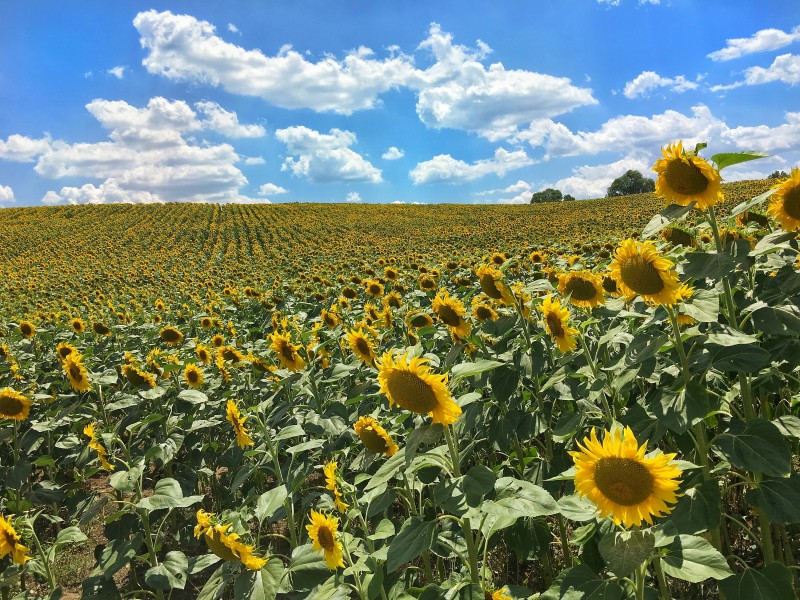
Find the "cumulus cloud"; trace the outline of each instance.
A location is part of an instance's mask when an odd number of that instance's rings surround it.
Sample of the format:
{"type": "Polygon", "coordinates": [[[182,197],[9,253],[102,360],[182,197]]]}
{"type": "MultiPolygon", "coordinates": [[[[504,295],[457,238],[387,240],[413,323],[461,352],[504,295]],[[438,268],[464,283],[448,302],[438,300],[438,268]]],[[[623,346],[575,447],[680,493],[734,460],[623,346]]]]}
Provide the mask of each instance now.
{"type": "Polygon", "coordinates": [[[203,123],[204,127],[211,129],[228,137],[235,138],[242,138],[261,137],[265,135],[265,130],[263,126],[259,125],[243,125],[239,124],[237,114],[224,109],[218,104],[214,102],[204,101],[195,103],[195,106],[201,113],[205,115],[206,119],[203,123]]]}
{"type": "Polygon", "coordinates": [[[282,187],[272,183],[267,183],[260,186],[258,193],[259,196],[266,196],[283,194],[288,193],[286,189],[282,187]]]}
{"type": "Polygon", "coordinates": [[[44,153],[50,148],[51,142],[49,138],[34,139],[17,134],[11,134],[5,141],[0,138],[0,159],[16,162],[31,162],[35,161],[36,157],[44,153]]]}
{"type": "Polygon", "coordinates": [[[266,164],[265,159],[261,156],[257,156],[253,157],[243,157],[243,163],[248,166],[257,165],[261,165],[266,164]]]}
{"type": "Polygon", "coordinates": [[[332,128],[327,135],[303,126],[295,126],[275,131],[276,138],[287,145],[287,149],[290,156],[285,159],[281,169],[289,172],[296,176],[303,177],[315,182],[347,181],[352,182],[356,181],[378,183],[382,182],[381,171],[349,147],[356,143],[356,136],[351,132],[332,128]]]}
{"type": "Polygon", "coordinates": [[[42,199],[43,204],[58,204],[62,203],[73,204],[137,203],[159,203],[163,201],[160,197],[145,190],[138,190],[126,189],[120,186],[120,182],[113,178],[109,178],[98,186],[88,183],[80,187],[65,186],[61,188],[59,192],[48,191],[42,199]]]}
{"type": "Polygon", "coordinates": [[[722,133],[722,139],[738,149],[755,150],[765,152],[772,152],[782,150],[800,150],[800,112],[786,112],[785,117],[786,123],[773,127],[764,125],[754,126],[741,126],[733,128],[726,128],[722,133]]]}
{"type": "Polygon", "coordinates": [[[232,23],[228,23],[227,27],[228,31],[232,32],[233,33],[239,33],[239,28],[238,30],[237,26],[232,23]]]}
{"type": "Polygon", "coordinates": [[[346,204],[347,203],[360,203],[363,201],[362,200],[359,193],[351,191],[347,195],[345,199],[346,204]]]}
{"type": "Polygon", "coordinates": [[[680,75],[674,78],[661,77],[656,73],[652,71],[644,71],[631,81],[626,84],[623,92],[626,97],[632,99],[639,96],[643,96],[656,89],[661,88],[666,88],[677,93],[682,93],[688,90],[696,89],[698,87],[697,83],[686,80],[684,76],[680,75]]]}
{"type": "Polygon", "coordinates": [[[474,196],[485,196],[501,194],[516,193],[524,191],[530,191],[532,188],[531,184],[522,180],[518,180],[517,182],[506,187],[487,190],[475,193],[474,196]]]}
{"type": "Polygon", "coordinates": [[[717,85],[710,87],[711,91],[724,91],[744,86],[757,85],[778,81],[794,86],[800,84],[800,55],[785,54],[776,57],[770,66],[766,68],[758,66],[751,67],[745,70],[745,78],[740,81],[725,85],[717,85]]]}
{"type": "Polygon", "coordinates": [[[401,158],[405,155],[404,151],[392,146],[381,156],[385,160],[396,160],[401,158]]]}
{"type": "Polygon", "coordinates": [[[118,79],[123,79],[125,72],[127,68],[126,66],[117,66],[107,70],[108,74],[118,79]]]}
{"type": "Polygon", "coordinates": [[[0,205],[2,205],[15,202],[15,198],[14,193],[11,187],[9,186],[0,185],[0,205]]]}
{"type": "Polygon", "coordinates": [[[476,161],[470,164],[463,161],[455,159],[449,154],[438,155],[431,159],[418,164],[409,174],[414,184],[447,182],[452,183],[461,183],[478,179],[491,174],[501,176],[512,170],[534,164],[533,160],[528,157],[524,150],[509,151],[503,148],[498,148],[493,158],[476,161]]]}
{"type": "Polygon", "coordinates": [[[543,185],[541,189],[550,188],[560,189],[564,194],[570,194],[578,199],[605,197],[608,188],[615,179],[631,169],[640,171],[649,178],[652,162],[641,158],[627,157],[612,163],[591,166],[587,165],[574,168],[571,176],[543,185]]]}
{"type": "Polygon", "coordinates": [[[800,25],[788,33],[778,29],[766,29],[758,31],[749,38],[735,38],[726,40],[727,44],[725,48],[710,53],[706,56],[714,61],[728,61],[746,55],[760,52],[776,50],[800,40],[800,25]]]}

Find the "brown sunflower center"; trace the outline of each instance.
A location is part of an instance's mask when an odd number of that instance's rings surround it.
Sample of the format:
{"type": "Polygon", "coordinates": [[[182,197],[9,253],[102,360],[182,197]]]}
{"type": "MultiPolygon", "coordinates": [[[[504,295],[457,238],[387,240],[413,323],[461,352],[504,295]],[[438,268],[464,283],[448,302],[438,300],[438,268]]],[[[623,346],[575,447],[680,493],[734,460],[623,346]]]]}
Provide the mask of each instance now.
{"type": "Polygon", "coordinates": [[[287,361],[291,362],[295,360],[295,355],[294,350],[291,345],[292,344],[286,343],[281,343],[281,349],[280,353],[283,358],[287,361]]]}
{"type": "Polygon", "coordinates": [[[335,546],[334,536],[330,530],[327,526],[320,526],[318,530],[318,541],[320,545],[324,550],[329,552],[334,550],[335,546]]]}
{"type": "Polygon", "coordinates": [[[357,349],[360,354],[369,356],[371,353],[371,349],[369,344],[367,340],[362,337],[356,339],[355,345],[357,349]]]}
{"type": "Polygon", "coordinates": [[[83,375],[82,375],[80,366],[78,364],[72,363],[69,368],[70,377],[74,380],[79,382],[83,380],[83,375]]]}
{"type": "Polygon", "coordinates": [[[482,290],[485,294],[491,298],[495,299],[499,299],[502,297],[502,293],[495,283],[495,281],[491,274],[488,273],[481,276],[480,281],[480,285],[482,290]]]}
{"type": "Polygon", "coordinates": [[[476,317],[482,321],[492,318],[492,312],[493,312],[491,308],[485,305],[479,305],[476,310],[476,317]]]}
{"type": "Polygon", "coordinates": [[[194,370],[190,370],[186,372],[187,378],[190,383],[197,383],[199,379],[199,373],[194,370]]]}
{"type": "Polygon", "coordinates": [[[426,414],[432,411],[438,404],[435,394],[430,385],[414,373],[408,371],[396,370],[389,376],[387,384],[389,393],[394,401],[403,408],[419,414],[426,414]]]}
{"type": "Polygon", "coordinates": [[[784,195],[783,204],[783,209],[790,217],[800,220],[800,186],[796,186],[784,195]]]}
{"type": "Polygon", "coordinates": [[[58,353],[62,360],[66,359],[68,356],[72,354],[73,350],[72,348],[67,347],[63,347],[59,349],[58,348],[58,353]]]}
{"type": "Polygon", "coordinates": [[[325,314],[324,319],[325,324],[329,327],[332,328],[336,326],[336,320],[328,314],[325,314]]]}
{"type": "Polygon", "coordinates": [[[440,320],[446,325],[453,327],[458,327],[461,323],[461,318],[453,308],[448,305],[443,305],[438,308],[437,314],[440,320]]]}
{"type": "Polygon", "coordinates": [[[546,315],[546,319],[547,325],[549,330],[552,335],[559,338],[565,335],[561,320],[555,312],[551,312],[546,315]]]}
{"type": "Polygon", "coordinates": [[[382,453],[386,452],[387,448],[386,442],[371,425],[360,430],[359,437],[365,446],[367,448],[371,451],[377,453],[382,453]]]}
{"type": "Polygon", "coordinates": [[[413,317],[410,322],[413,327],[423,327],[429,325],[429,320],[427,315],[422,314],[413,317]]]}
{"type": "Polygon", "coordinates": [[[615,280],[611,277],[605,276],[603,279],[602,286],[606,292],[613,294],[617,292],[617,285],[615,280]]]}
{"type": "Polygon", "coordinates": [[[381,293],[381,289],[379,285],[375,284],[371,284],[369,287],[369,293],[372,295],[377,295],[381,293]]]}
{"type": "Polygon", "coordinates": [[[663,175],[671,189],[678,193],[685,195],[694,195],[702,193],[707,189],[709,182],[698,167],[693,163],[680,160],[672,160],[663,175]]]}
{"type": "Polygon", "coordinates": [[[21,333],[25,336],[29,336],[33,334],[33,329],[30,325],[26,323],[22,323],[19,328],[20,328],[21,333]]]}
{"type": "Polygon", "coordinates": [[[2,395],[0,397],[0,415],[11,416],[19,415],[24,409],[24,404],[18,399],[12,396],[2,395]]]}
{"type": "Polygon", "coordinates": [[[182,338],[182,334],[178,331],[174,329],[165,329],[161,334],[162,339],[167,342],[177,342],[182,338]]]}
{"type": "Polygon", "coordinates": [[[639,295],[652,295],[657,294],[664,289],[664,283],[657,269],[649,262],[639,255],[635,255],[623,260],[620,269],[622,281],[632,290],[639,295]]]}
{"type": "Polygon", "coordinates": [[[565,289],[567,294],[570,295],[572,300],[583,301],[592,301],[597,295],[597,291],[594,285],[591,281],[581,278],[573,278],[566,283],[565,289]]]}
{"type": "Polygon", "coordinates": [[[654,478],[645,465],[635,459],[614,457],[600,458],[595,468],[594,478],[596,486],[604,496],[613,502],[623,506],[633,506],[646,500],[654,490],[654,478]]]}

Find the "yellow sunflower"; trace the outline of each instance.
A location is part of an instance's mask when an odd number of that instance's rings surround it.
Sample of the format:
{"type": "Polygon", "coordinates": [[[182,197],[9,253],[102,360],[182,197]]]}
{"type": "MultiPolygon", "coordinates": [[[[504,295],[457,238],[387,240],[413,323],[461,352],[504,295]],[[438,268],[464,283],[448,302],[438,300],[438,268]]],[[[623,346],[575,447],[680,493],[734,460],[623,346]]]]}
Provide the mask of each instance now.
{"type": "Polygon", "coordinates": [[[395,454],[399,448],[386,431],[379,423],[369,416],[361,416],[354,425],[354,430],[366,448],[372,452],[385,454],[388,458],[395,454]]]}
{"type": "Polygon", "coordinates": [[[405,320],[408,327],[416,329],[432,326],[433,324],[433,319],[426,313],[414,311],[407,314],[405,320]]]}
{"type": "Polygon", "coordinates": [[[20,393],[8,387],[0,390],[0,417],[17,421],[23,421],[28,418],[32,401],[20,393]]]}
{"type": "Polygon", "coordinates": [[[569,317],[570,315],[568,307],[562,307],[560,301],[552,296],[547,296],[544,300],[540,308],[542,312],[546,331],[556,343],[559,350],[564,353],[575,349],[578,330],[569,326],[569,317]]]}
{"type": "Polygon", "coordinates": [[[214,513],[207,513],[201,509],[196,512],[197,524],[194,529],[194,537],[198,538],[203,537],[210,550],[218,557],[231,562],[240,561],[247,569],[256,571],[261,569],[267,564],[268,559],[255,556],[253,552],[254,547],[238,541],[240,536],[236,533],[227,533],[233,524],[214,523],[214,513]]]}
{"type": "Polygon", "coordinates": [[[638,295],[647,303],[653,305],[671,305],[677,302],[677,292],[680,284],[677,273],[672,262],[662,256],[651,241],[641,242],[631,239],[625,239],[617,249],[610,267],[610,275],[616,281],[618,291],[630,300],[638,295]]]}
{"type": "Polygon", "coordinates": [[[130,364],[122,365],[122,375],[132,384],[137,387],[144,387],[153,388],[156,384],[155,378],[151,374],[141,370],[135,366],[130,364]]]}
{"type": "Polygon", "coordinates": [[[569,303],[575,306],[592,309],[605,303],[604,292],[601,278],[588,270],[566,272],[560,275],[558,289],[560,294],[564,297],[569,297],[569,303]]]}
{"type": "Polygon", "coordinates": [[[292,344],[289,334],[282,334],[275,332],[272,336],[271,348],[278,356],[281,368],[285,368],[291,371],[298,371],[303,369],[306,364],[305,360],[297,353],[297,347],[292,344]]]}
{"type": "Polygon", "coordinates": [[[208,329],[212,327],[213,326],[213,322],[212,318],[208,316],[205,316],[200,318],[200,326],[204,329],[208,329]]]}
{"type": "Polygon", "coordinates": [[[57,355],[62,362],[71,354],[77,354],[78,352],[77,348],[71,344],[67,342],[62,342],[57,345],[56,352],[57,355]]]}
{"type": "Polygon", "coordinates": [[[27,339],[31,338],[35,335],[36,331],[35,326],[31,323],[27,321],[21,321],[19,324],[19,330],[23,337],[27,339]]]}
{"type": "Polygon", "coordinates": [[[800,168],[792,168],[790,177],[781,184],[776,192],[772,195],[767,212],[777,220],[783,230],[788,231],[794,231],[800,229],[800,168]]]}
{"type": "Polygon", "coordinates": [[[86,329],[86,324],[82,319],[78,318],[74,318],[70,321],[70,325],[76,333],[83,333],[86,329]]]}
{"type": "Polygon", "coordinates": [[[82,356],[76,352],[68,355],[64,360],[62,365],[72,387],[75,391],[82,392],[88,391],[90,387],[88,376],[88,372],[82,362],[82,356]]]}
{"type": "Polygon", "coordinates": [[[489,594],[488,591],[485,595],[488,600],[489,596],[492,600],[513,600],[506,592],[506,588],[504,587],[494,591],[489,594]]]}
{"type": "Polygon", "coordinates": [[[588,498],[597,505],[601,517],[611,516],[617,526],[623,523],[625,527],[638,526],[644,521],[652,525],[652,516],[662,516],[671,512],[672,508],[666,504],[674,504],[677,500],[681,471],[671,461],[676,455],[659,453],[645,458],[646,444],[639,445],[631,429],[627,427],[622,431],[606,432],[602,443],[598,441],[595,430],[578,445],[580,451],[570,452],[577,470],[575,476],[575,486],[578,493],[588,498]]]}
{"type": "Polygon", "coordinates": [[[107,336],[111,334],[110,328],[103,323],[98,321],[92,323],[92,329],[94,333],[98,335],[107,336]]]}
{"type": "Polygon", "coordinates": [[[199,389],[202,385],[204,381],[203,371],[193,363],[186,364],[184,371],[184,380],[188,386],[194,389],[199,389]]]}
{"type": "Polygon", "coordinates": [[[448,327],[450,331],[462,338],[469,336],[471,329],[471,324],[465,318],[466,313],[463,303],[457,298],[451,298],[448,291],[441,288],[437,295],[433,300],[432,307],[438,319],[448,327]]]}
{"type": "Polygon", "coordinates": [[[183,341],[184,337],[183,333],[182,333],[173,326],[165,326],[159,331],[159,335],[164,342],[171,346],[177,346],[183,341]]]}
{"type": "Polygon", "coordinates": [[[203,364],[209,364],[211,360],[211,354],[209,350],[206,346],[202,344],[198,344],[195,349],[195,353],[199,361],[203,364]]]}
{"type": "Polygon", "coordinates": [[[430,414],[434,423],[449,425],[455,422],[463,411],[454,400],[447,386],[448,374],[438,375],[431,373],[426,360],[418,356],[408,361],[408,352],[394,359],[391,351],[384,354],[379,365],[378,379],[381,392],[387,396],[390,407],[394,404],[418,414],[430,414]]]}
{"type": "Polygon", "coordinates": [[[333,329],[341,322],[341,318],[338,314],[338,311],[334,305],[330,310],[323,309],[320,316],[323,322],[329,329],[333,329]]]}
{"type": "Polygon", "coordinates": [[[477,296],[473,298],[472,305],[473,306],[472,313],[477,320],[481,322],[488,320],[492,321],[497,320],[499,316],[489,303],[485,296],[483,297],[477,296]]]}
{"type": "Polygon", "coordinates": [[[369,295],[373,298],[380,298],[384,293],[384,287],[379,281],[375,280],[371,280],[366,282],[365,283],[365,289],[368,295],[369,295]]]}
{"type": "Polygon", "coordinates": [[[370,366],[374,365],[376,357],[375,351],[371,341],[365,334],[361,327],[356,330],[351,330],[347,335],[347,340],[353,352],[358,356],[362,363],[370,366]]]}
{"type": "Polygon", "coordinates": [[[515,303],[513,294],[507,285],[502,281],[504,277],[502,272],[489,265],[483,265],[476,272],[480,286],[484,294],[494,300],[497,300],[507,305],[512,305],[515,303]]]}
{"type": "Polygon", "coordinates": [[[336,475],[338,464],[336,461],[330,461],[323,466],[323,470],[326,480],[326,489],[330,490],[334,495],[335,505],[336,509],[341,512],[346,512],[349,507],[349,505],[343,501],[343,496],[341,491],[339,488],[336,475]]]}
{"type": "Polygon", "coordinates": [[[323,551],[326,563],[329,569],[335,570],[340,567],[344,568],[343,556],[341,543],[338,539],[338,531],[339,519],[335,517],[313,510],[310,512],[310,524],[306,525],[307,531],[312,542],[312,547],[314,550],[323,551]]]}
{"type": "Polygon", "coordinates": [[[3,515],[0,515],[0,560],[10,554],[13,563],[21,565],[31,559],[28,555],[29,549],[20,543],[21,537],[14,528],[10,516],[7,520],[3,515]]]}
{"type": "Polygon", "coordinates": [[[238,446],[242,449],[255,444],[253,440],[249,435],[245,427],[245,422],[248,417],[242,417],[235,402],[229,399],[227,403],[226,419],[232,424],[235,433],[238,446]]]}
{"type": "Polygon", "coordinates": [[[88,424],[84,427],[83,432],[89,438],[88,447],[96,451],[102,466],[108,471],[113,471],[116,467],[107,461],[107,451],[99,441],[96,435],[96,427],[93,422],[88,424]]]}
{"type": "Polygon", "coordinates": [[[221,347],[218,351],[224,360],[235,363],[241,362],[245,360],[245,355],[237,349],[229,344],[225,346],[221,347]]]}
{"type": "Polygon", "coordinates": [[[225,343],[225,339],[223,335],[219,334],[215,334],[211,339],[211,343],[214,348],[217,349],[221,348],[225,343]]]}
{"type": "Polygon", "coordinates": [[[663,157],[656,161],[652,168],[658,175],[655,187],[655,192],[658,197],[662,197],[668,202],[687,207],[692,201],[696,201],[696,208],[703,210],[715,205],[722,198],[721,185],[721,177],[717,169],[691,151],[685,152],[681,141],[661,149],[663,157]]]}

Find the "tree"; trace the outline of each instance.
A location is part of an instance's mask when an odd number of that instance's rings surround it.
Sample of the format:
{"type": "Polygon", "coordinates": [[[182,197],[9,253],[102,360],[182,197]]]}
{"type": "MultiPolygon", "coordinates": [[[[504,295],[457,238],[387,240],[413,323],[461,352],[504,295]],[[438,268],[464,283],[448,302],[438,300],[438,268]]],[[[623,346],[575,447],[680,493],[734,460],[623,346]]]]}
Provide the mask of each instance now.
{"type": "Polygon", "coordinates": [[[788,174],[784,171],[780,170],[776,170],[766,178],[772,180],[777,179],[784,179],[788,178],[788,174]]]}
{"type": "Polygon", "coordinates": [[[532,194],[530,203],[553,202],[562,202],[562,193],[560,190],[549,188],[532,194]]]}
{"type": "Polygon", "coordinates": [[[563,201],[565,202],[574,201],[575,199],[572,195],[568,194],[566,194],[565,196],[564,194],[563,201]]]}
{"type": "Polygon", "coordinates": [[[637,170],[628,170],[625,174],[614,180],[607,191],[607,197],[611,197],[649,192],[655,191],[655,183],[652,179],[646,178],[637,170]]]}

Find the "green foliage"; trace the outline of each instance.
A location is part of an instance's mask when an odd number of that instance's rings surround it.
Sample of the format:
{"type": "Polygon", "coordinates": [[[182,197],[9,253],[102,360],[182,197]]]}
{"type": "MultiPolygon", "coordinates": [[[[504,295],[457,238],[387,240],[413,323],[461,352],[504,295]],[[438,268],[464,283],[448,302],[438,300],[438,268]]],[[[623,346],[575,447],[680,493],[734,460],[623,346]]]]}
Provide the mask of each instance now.
{"type": "Polygon", "coordinates": [[[551,188],[546,189],[532,194],[530,203],[533,204],[548,202],[561,202],[563,199],[562,192],[559,190],[551,188]]]}
{"type": "Polygon", "coordinates": [[[606,197],[612,197],[651,192],[655,190],[655,182],[651,179],[644,177],[641,172],[631,169],[613,181],[607,191],[606,197]]]}

